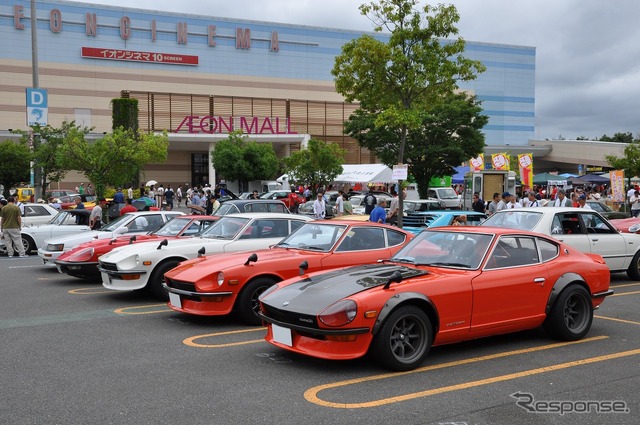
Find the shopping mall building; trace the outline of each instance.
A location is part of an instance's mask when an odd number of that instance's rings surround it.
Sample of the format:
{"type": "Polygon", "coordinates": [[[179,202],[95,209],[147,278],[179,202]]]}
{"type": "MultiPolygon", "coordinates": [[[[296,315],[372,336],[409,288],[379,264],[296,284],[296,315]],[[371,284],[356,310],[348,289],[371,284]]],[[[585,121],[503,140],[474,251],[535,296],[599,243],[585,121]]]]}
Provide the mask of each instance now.
{"type": "MultiPolygon", "coordinates": [[[[375,157],[342,132],[344,122],[358,105],[345,103],[335,90],[331,70],[343,44],[362,35],[360,31],[305,26],[301,23],[284,24],[208,16],[201,16],[61,1],[38,1],[36,15],[39,88],[47,90],[48,123],[57,127],[65,120],[95,128],[97,134],[112,130],[110,100],[120,97],[139,98],[140,128],[149,131],[168,130],[170,143],[167,163],[147,165],[143,178],[174,184],[213,182],[220,181],[209,161],[209,153],[231,130],[242,129],[251,139],[272,143],[277,154],[282,157],[301,147],[310,137],[337,143],[348,151],[345,163],[362,164],[377,162],[375,157]]],[[[534,156],[549,155],[549,145],[529,146],[535,131],[535,67],[536,51],[534,47],[497,44],[467,40],[465,56],[482,62],[488,69],[474,81],[460,84],[461,88],[478,96],[489,119],[485,129],[487,153],[508,150],[513,153],[535,149],[534,156]]],[[[10,129],[27,129],[26,88],[32,87],[31,3],[27,0],[0,0],[0,36],[4,41],[0,50],[0,138],[8,138],[10,129]]]]}

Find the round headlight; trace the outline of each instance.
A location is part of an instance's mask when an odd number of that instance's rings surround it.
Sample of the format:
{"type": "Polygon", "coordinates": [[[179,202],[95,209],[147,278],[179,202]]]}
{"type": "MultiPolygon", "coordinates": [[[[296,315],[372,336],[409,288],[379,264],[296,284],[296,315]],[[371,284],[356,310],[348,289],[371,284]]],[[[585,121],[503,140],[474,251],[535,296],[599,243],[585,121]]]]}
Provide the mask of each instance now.
{"type": "Polygon", "coordinates": [[[354,319],[357,313],[357,305],[354,300],[344,299],[333,304],[321,312],[318,317],[325,325],[334,327],[346,325],[354,319]]]}
{"type": "Polygon", "coordinates": [[[224,274],[223,272],[219,272],[217,276],[217,282],[220,287],[224,282],[224,274]]]}
{"type": "Polygon", "coordinates": [[[629,227],[629,231],[630,233],[634,233],[638,232],[639,229],[640,231],[640,224],[635,224],[629,227]]]}

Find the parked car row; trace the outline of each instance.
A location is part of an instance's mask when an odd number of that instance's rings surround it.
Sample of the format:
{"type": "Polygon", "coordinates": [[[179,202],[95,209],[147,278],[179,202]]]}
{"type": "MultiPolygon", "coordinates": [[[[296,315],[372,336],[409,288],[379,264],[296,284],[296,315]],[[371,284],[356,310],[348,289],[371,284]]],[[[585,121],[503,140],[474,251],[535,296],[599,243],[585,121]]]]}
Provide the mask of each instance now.
{"type": "Polygon", "coordinates": [[[482,214],[463,211],[431,211],[427,207],[414,213],[424,217],[418,230],[400,228],[384,224],[337,219],[316,221],[307,216],[276,212],[240,212],[217,217],[187,216],[173,212],[141,212],[124,215],[106,234],[87,241],[84,230],[71,237],[45,240],[39,251],[48,264],[54,260],[60,271],[76,277],[99,276],[104,288],[115,291],[147,290],[155,297],[168,300],[168,306],[179,313],[198,315],[224,315],[235,312],[246,324],[267,326],[266,341],[277,347],[305,355],[334,360],[361,358],[368,353],[383,367],[401,372],[420,366],[433,346],[542,326],[552,337],[570,341],[585,337],[591,326],[594,311],[610,293],[610,272],[626,271],[631,279],[640,280],[640,234],[623,234],[595,211],[570,208],[528,208],[502,211],[485,220],[482,214]],[[161,214],[163,226],[149,234],[133,235],[131,229],[139,218],[149,219],[153,214],[161,214]],[[449,226],[462,215],[467,215],[467,226],[449,226]]]}

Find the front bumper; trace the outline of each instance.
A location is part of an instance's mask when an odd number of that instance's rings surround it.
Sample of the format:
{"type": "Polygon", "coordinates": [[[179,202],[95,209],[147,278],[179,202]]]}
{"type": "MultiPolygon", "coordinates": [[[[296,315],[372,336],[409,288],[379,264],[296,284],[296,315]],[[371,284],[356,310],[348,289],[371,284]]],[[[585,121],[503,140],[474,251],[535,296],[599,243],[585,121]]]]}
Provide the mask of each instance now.
{"type": "Polygon", "coordinates": [[[169,295],[169,307],[176,311],[190,314],[206,316],[223,315],[230,313],[233,308],[237,294],[231,291],[209,292],[206,293],[183,289],[170,287],[163,281],[162,285],[169,295]]]}
{"type": "Polygon", "coordinates": [[[98,262],[70,262],[62,260],[55,260],[54,263],[58,269],[61,273],[65,273],[71,276],[76,277],[98,277],[101,273],[98,269],[98,262]]]}
{"type": "Polygon", "coordinates": [[[37,252],[39,257],[43,260],[44,265],[53,266],[55,266],[54,262],[58,257],[64,253],[64,251],[47,251],[42,248],[39,248],[37,252]]]}
{"type": "Polygon", "coordinates": [[[101,273],[102,279],[102,283],[105,288],[118,291],[129,291],[145,288],[149,277],[146,270],[136,270],[118,271],[106,269],[99,265],[97,270],[101,273]]]}

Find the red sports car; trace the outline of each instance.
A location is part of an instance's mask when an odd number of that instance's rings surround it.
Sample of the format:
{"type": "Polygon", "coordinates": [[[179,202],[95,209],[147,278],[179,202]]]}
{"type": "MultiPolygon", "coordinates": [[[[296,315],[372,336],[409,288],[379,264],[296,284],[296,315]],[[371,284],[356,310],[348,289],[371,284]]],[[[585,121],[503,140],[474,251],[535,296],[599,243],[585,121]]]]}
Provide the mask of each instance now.
{"type": "Polygon", "coordinates": [[[609,288],[610,272],[602,257],[596,254],[585,254],[551,237],[519,230],[485,227],[445,227],[424,230],[387,262],[309,274],[276,284],[260,296],[261,316],[268,325],[266,340],[273,345],[298,353],[326,359],[355,359],[369,353],[384,367],[398,371],[409,370],[420,366],[432,346],[535,328],[541,325],[550,335],[565,340],[576,340],[585,336],[591,327],[594,309],[612,292],[609,288]]]}
{"type": "Polygon", "coordinates": [[[640,218],[636,217],[629,217],[631,218],[615,219],[610,219],[609,222],[613,225],[620,231],[626,233],[640,233],[640,218]]]}
{"type": "Polygon", "coordinates": [[[83,243],[58,257],[55,261],[59,271],[80,278],[101,277],[98,268],[98,258],[116,248],[124,245],[160,239],[168,239],[193,236],[201,232],[219,218],[215,216],[189,215],[183,215],[172,219],[156,230],[145,235],[121,236],[116,238],[99,240],[83,243]]]}
{"type": "Polygon", "coordinates": [[[395,227],[376,223],[332,220],[307,223],[272,248],[251,252],[216,254],[183,262],[177,267],[166,273],[164,286],[170,297],[169,306],[176,311],[199,315],[226,315],[235,308],[245,323],[260,325],[258,296],[275,283],[299,274],[300,264],[304,262],[309,272],[374,262],[380,259],[388,259],[413,237],[411,233],[395,227]]]}

